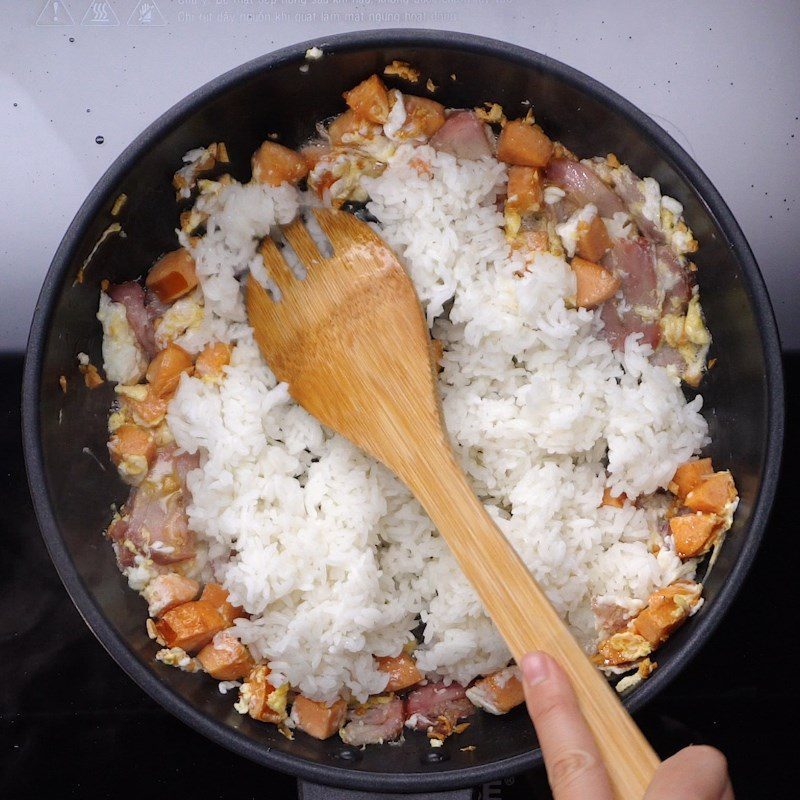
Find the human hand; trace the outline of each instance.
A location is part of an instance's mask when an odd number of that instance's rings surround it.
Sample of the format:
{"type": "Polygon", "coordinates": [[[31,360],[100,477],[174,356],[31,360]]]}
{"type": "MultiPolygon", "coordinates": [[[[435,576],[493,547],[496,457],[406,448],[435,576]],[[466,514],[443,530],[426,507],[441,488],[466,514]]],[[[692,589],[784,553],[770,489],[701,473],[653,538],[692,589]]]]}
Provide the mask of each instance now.
{"type": "MultiPolygon", "coordinates": [[[[523,683],[528,711],[535,727],[544,758],[548,778],[555,800],[612,800],[613,796],[608,776],[595,741],[580,710],[577,699],[566,674],[551,657],[543,653],[530,653],[522,659],[523,683]]],[[[726,758],[717,750],[707,746],[689,746],[660,764],[643,800],[735,800],[727,768],[726,758]]]]}

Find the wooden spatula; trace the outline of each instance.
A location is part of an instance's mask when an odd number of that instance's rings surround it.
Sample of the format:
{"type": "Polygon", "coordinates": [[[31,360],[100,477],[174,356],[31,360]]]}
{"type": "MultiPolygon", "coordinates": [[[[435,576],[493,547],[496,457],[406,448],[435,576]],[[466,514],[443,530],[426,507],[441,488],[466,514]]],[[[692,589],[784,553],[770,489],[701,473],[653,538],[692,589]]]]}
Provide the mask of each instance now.
{"type": "Polygon", "coordinates": [[[568,672],[605,761],[617,796],[622,800],[641,800],[659,760],[605,679],[599,673],[566,628],[536,582],[475,495],[455,459],[443,423],[427,326],[411,281],[391,250],[366,224],[344,211],[314,210],[315,216],[333,248],[333,256],[325,259],[300,219],[283,228],[283,235],[308,272],[303,281],[296,278],[274,241],[266,238],[261,250],[266,270],[281,292],[273,298],[255,279],[248,280],[247,307],[258,345],[277,378],[288,383],[291,396],[316,418],[385,464],[411,489],[439,529],[518,662],[528,651],[541,650],[553,655],[568,672]]]}

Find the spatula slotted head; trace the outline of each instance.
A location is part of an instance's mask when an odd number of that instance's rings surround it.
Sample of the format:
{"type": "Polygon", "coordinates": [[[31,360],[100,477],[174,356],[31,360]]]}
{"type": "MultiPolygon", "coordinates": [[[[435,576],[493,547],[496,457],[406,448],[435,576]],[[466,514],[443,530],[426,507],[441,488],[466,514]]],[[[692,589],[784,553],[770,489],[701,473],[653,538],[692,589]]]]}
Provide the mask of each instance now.
{"type": "Polygon", "coordinates": [[[293,398],[320,421],[345,436],[401,475],[419,447],[419,435],[444,437],[431,357],[429,333],[412,282],[394,254],[369,226],[348,213],[316,208],[313,212],[333,248],[333,256],[324,258],[301,219],[283,228],[284,238],[308,271],[304,280],[297,279],[274,241],[265,238],[261,251],[267,272],[281,293],[276,300],[253,278],[247,282],[247,311],[261,352],[279,380],[288,382],[293,398]]]}

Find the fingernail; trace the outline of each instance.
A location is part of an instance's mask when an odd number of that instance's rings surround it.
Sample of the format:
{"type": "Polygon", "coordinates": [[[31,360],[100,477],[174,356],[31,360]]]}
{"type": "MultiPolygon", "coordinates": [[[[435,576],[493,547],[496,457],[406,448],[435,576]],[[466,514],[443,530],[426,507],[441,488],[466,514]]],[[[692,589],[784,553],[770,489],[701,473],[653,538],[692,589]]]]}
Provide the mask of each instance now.
{"type": "Polygon", "coordinates": [[[522,669],[525,680],[529,686],[535,686],[541,684],[549,678],[549,660],[544,653],[538,652],[533,652],[524,656],[522,662],[522,669]]]}

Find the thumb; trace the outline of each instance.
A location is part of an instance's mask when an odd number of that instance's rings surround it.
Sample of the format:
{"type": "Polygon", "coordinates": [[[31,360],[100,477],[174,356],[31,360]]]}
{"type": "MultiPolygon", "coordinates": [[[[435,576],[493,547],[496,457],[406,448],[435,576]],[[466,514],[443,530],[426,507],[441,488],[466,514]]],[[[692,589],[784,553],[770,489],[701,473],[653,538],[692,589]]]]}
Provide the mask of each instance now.
{"type": "Polygon", "coordinates": [[[680,751],[660,765],[643,800],[734,800],[734,795],[728,774],[726,759],[720,751],[708,746],[690,746],[680,751]]]}

